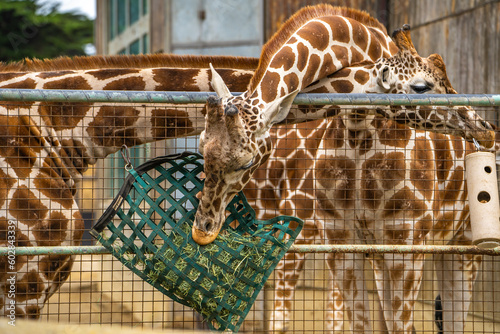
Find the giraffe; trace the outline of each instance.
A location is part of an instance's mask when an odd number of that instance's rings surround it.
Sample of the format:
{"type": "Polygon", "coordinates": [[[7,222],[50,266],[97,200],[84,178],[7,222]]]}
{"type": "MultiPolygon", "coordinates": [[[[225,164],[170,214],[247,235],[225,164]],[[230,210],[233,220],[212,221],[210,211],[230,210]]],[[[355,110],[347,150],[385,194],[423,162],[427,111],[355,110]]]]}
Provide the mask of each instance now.
{"type": "MultiPolygon", "coordinates": [[[[208,98],[205,129],[200,136],[199,150],[204,155],[206,179],[194,221],[192,233],[194,241],[202,245],[209,244],[215,239],[222,225],[224,209],[237,192],[242,190],[258,167],[269,157],[272,147],[269,131],[272,125],[286,118],[293,100],[298,92],[313,83],[344,68],[368,61],[389,57],[397,49],[381,24],[366,13],[347,8],[320,5],[304,8],[291,17],[263,48],[258,66],[245,93],[234,97],[214,70],[212,76],[212,84],[220,99],[208,98]]],[[[490,126],[469,108],[442,109],[436,108],[421,108],[415,111],[405,108],[389,108],[381,111],[385,116],[404,122],[413,127],[466,136],[469,140],[474,136],[486,147],[492,147],[494,134],[490,126]]],[[[389,86],[383,71],[377,79],[381,85],[389,86]]],[[[357,92],[351,82],[346,80],[342,82],[349,85],[349,92],[357,92]]],[[[404,48],[409,49],[408,41],[402,41],[404,48]]]]}
{"type": "MultiPolygon", "coordinates": [[[[131,146],[164,139],[199,134],[203,128],[203,112],[200,108],[148,107],[137,105],[115,106],[110,103],[97,103],[91,105],[83,103],[9,102],[1,101],[0,109],[0,246],[9,246],[8,240],[15,239],[14,246],[66,246],[79,244],[83,233],[83,221],[74,197],[77,183],[86,169],[97,161],[120,149],[122,143],[131,146]]],[[[30,60],[20,63],[7,64],[0,67],[0,88],[108,90],[209,91],[210,72],[209,63],[217,67],[235,91],[245,89],[259,60],[254,58],[156,55],[135,56],[103,56],[63,58],[48,61],[30,60]]],[[[13,266],[4,257],[0,258],[0,314],[21,317],[38,317],[45,302],[68,277],[73,263],[73,257],[62,255],[40,256],[17,256],[13,266]],[[16,285],[15,304],[10,303],[8,281],[14,275],[16,285]]]]}
{"type": "MultiPolygon", "coordinates": [[[[412,130],[405,126],[359,109],[358,113],[338,115],[332,118],[276,129],[271,136],[276,138],[275,149],[266,163],[258,168],[245,191],[253,207],[266,207],[269,211],[260,213],[262,219],[279,214],[294,215],[304,220],[305,224],[299,243],[310,244],[317,240],[334,244],[399,244],[412,245],[435,244],[471,244],[471,236],[464,176],[464,157],[475,150],[471,144],[455,136],[412,130]]],[[[421,59],[411,43],[409,26],[394,33],[393,38],[400,51],[394,57],[343,69],[331,75],[327,86],[320,82],[307,87],[308,92],[346,93],[346,80],[357,86],[355,92],[378,93],[456,93],[448,79],[443,61],[437,54],[421,59]],[[385,73],[387,85],[376,80],[355,80],[363,74],[369,73],[374,79],[385,73]]],[[[381,308],[384,312],[385,326],[390,333],[412,333],[412,312],[422,276],[423,254],[386,254],[374,256],[370,259],[373,266],[381,308]]],[[[327,263],[334,278],[329,304],[329,330],[341,330],[343,315],[350,319],[353,332],[371,331],[363,267],[363,255],[327,254],[327,263]]],[[[463,332],[474,282],[481,263],[481,256],[435,255],[439,292],[443,299],[443,332],[463,332]]],[[[274,308],[269,326],[270,330],[286,331],[290,317],[291,303],[298,277],[304,266],[304,254],[288,253],[275,271],[277,283],[274,308]]]]}

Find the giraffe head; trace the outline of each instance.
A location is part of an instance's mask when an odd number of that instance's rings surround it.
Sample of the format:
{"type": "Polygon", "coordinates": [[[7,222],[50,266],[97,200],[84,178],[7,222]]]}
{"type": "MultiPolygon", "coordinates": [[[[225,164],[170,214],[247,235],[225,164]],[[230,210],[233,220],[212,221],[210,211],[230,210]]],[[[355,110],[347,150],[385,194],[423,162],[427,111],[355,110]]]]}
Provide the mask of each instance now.
{"type": "Polygon", "coordinates": [[[411,40],[410,26],[406,24],[401,28],[393,32],[392,38],[399,50],[393,57],[387,58],[380,58],[376,64],[377,72],[376,76],[379,89],[373,92],[382,93],[388,93],[397,94],[401,93],[412,94],[410,93],[419,94],[427,93],[440,94],[455,94],[457,93],[451,84],[448,78],[444,62],[441,56],[437,54],[433,54],[426,58],[420,56],[417,52],[411,40]]]}
{"type": "Polygon", "coordinates": [[[199,150],[204,155],[205,173],[207,175],[193,226],[193,239],[201,245],[210,243],[216,238],[224,220],[225,208],[237,192],[241,191],[250,179],[253,173],[269,156],[272,146],[268,131],[272,124],[285,117],[297,92],[288,95],[284,98],[264,106],[265,113],[272,116],[264,117],[252,103],[240,96],[233,96],[215,70],[212,69],[212,86],[217,93],[218,97],[210,97],[207,101],[207,112],[205,120],[205,129],[200,136],[199,150]]]}
{"type": "MultiPolygon", "coordinates": [[[[373,76],[377,80],[373,80],[371,87],[365,91],[370,93],[413,94],[458,94],[452,86],[448,78],[445,65],[441,56],[437,54],[432,54],[426,58],[419,56],[411,40],[409,24],[400,29],[395,31],[392,37],[399,50],[393,57],[379,59],[376,63],[373,76]]],[[[481,118],[471,107],[461,106],[446,108],[433,108],[425,106],[400,108],[401,117],[403,122],[413,121],[412,127],[421,129],[432,130],[443,133],[461,136],[468,140],[476,139],[483,147],[491,148],[495,141],[495,137],[492,126],[481,118]]],[[[395,113],[398,108],[393,108],[395,113]]]]}

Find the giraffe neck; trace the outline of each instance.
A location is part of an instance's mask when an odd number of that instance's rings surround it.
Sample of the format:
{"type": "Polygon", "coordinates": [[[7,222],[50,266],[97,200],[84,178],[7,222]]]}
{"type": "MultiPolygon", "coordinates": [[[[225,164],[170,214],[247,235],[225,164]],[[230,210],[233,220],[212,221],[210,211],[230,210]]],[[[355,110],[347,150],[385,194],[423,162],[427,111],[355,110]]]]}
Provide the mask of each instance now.
{"type": "Polygon", "coordinates": [[[257,99],[265,104],[296,91],[300,91],[314,82],[348,66],[353,66],[366,61],[374,62],[383,57],[389,57],[398,50],[387,34],[383,26],[362,20],[358,21],[351,15],[346,17],[344,12],[339,12],[340,8],[329,8],[325,12],[315,13],[315,17],[304,22],[299,20],[297,29],[288,36],[284,31],[286,41],[277,47],[278,41],[271,40],[265,47],[262,53],[264,57],[250,83],[247,95],[251,100],[257,99]]]}
{"type": "MultiPolygon", "coordinates": [[[[234,97],[229,94],[219,95],[225,99],[225,113],[237,114],[239,110],[244,110],[248,137],[257,132],[264,137],[268,137],[267,130],[274,124],[282,121],[287,118],[293,100],[296,94],[310,85],[322,80],[322,85],[328,85],[328,76],[345,68],[361,65],[368,62],[372,64],[378,60],[387,58],[396,53],[398,49],[387,34],[385,28],[366,14],[331,6],[318,6],[313,8],[306,8],[290,19],[278,34],[264,46],[259,65],[246,91],[240,96],[234,97]]],[[[343,89],[346,93],[355,92],[362,92],[368,78],[361,77],[351,81],[345,80],[343,89]]],[[[220,89],[214,89],[219,93],[220,89]]]]}
{"type": "MultiPolygon", "coordinates": [[[[116,106],[105,103],[86,104],[80,103],[58,103],[4,102],[0,108],[0,115],[3,123],[16,124],[32,137],[28,140],[16,133],[10,133],[5,139],[14,138],[20,146],[31,147],[33,140],[39,144],[36,150],[45,152],[42,161],[49,157],[61,175],[71,184],[78,180],[88,166],[116,151],[124,144],[130,147],[159,140],[199,134],[204,128],[203,119],[204,109],[194,107],[183,109],[174,107],[156,108],[139,105],[116,106]]],[[[86,57],[72,67],[90,67],[102,65],[103,61],[114,64],[115,68],[69,70],[70,64],[66,58],[55,61],[29,63],[15,72],[0,72],[0,88],[66,89],[163,90],[209,91],[210,72],[205,68],[139,68],[142,64],[138,58],[120,57],[102,58],[86,57]],[[133,65],[138,67],[133,69],[119,68],[121,58],[122,66],[133,65]],[[30,69],[47,70],[35,72],[30,69]]],[[[232,91],[243,91],[253,73],[250,69],[237,69],[242,60],[233,64],[235,69],[219,69],[219,73],[232,91]]],[[[326,114],[319,112],[302,115],[300,110],[294,110],[289,122],[322,117],[326,114]]],[[[13,167],[28,166],[32,169],[35,165],[31,160],[36,153],[31,152],[22,157],[23,163],[13,167]]],[[[207,59],[223,66],[229,65],[213,59],[207,59]]],[[[10,156],[9,152],[0,152],[4,156],[10,156]]],[[[240,67],[247,67],[247,62],[252,63],[250,59],[240,67]]],[[[204,63],[192,66],[204,66],[204,63]]],[[[185,67],[190,62],[183,62],[185,67]]]]}

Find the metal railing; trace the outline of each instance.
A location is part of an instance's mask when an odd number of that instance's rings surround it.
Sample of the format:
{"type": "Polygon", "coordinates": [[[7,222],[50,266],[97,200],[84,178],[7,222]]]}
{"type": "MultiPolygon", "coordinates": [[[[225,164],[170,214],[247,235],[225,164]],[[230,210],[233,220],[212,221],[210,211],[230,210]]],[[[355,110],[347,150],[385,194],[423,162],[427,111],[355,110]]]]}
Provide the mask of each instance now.
{"type": "MultiPolygon", "coordinates": [[[[25,89],[0,89],[0,101],[23,101],[68,102],[86,102],[90,103],[101,102],[134,103],[203,104],[210,95],[214,97],[215,93],[205,92],[167,92],[145,91],[95,91],[73,90],[47,90],[25,89]]],[[[317,93],[312,94],[300,92],[294,100],[294,104],[309,105],[328,105],[332,104],[341,105],[425,105],[448,106],[500,106],[500,94],[456,94],[452,95],[442,94],[337,94],[327,93],[323,94],[317,93]]],[[[233,93],[237,95],[242,93],[233,93]]]]}
{"type": "MultiPolygon", "coordinates": [[[[96,103],[103,102],[126,103],[198,104],[204,104],[209,96],[214,96],[216,93],[204,92],[167,92],[145,91],[100,91],[64,90],[9,89],[0,89],[0,101],[27,101],[96,103]]],[[[472,106],[476,107],[495,106],[500,106],[500,94],[459,94],[453,95],[433,94],[319,94],[299,93],[294,101],[296,105],[396,105],[400,106],[419,105],[454,106],[472,106]]],[[[467,246],[447,245],[443,246],[431,245],[418,246],[408,245],[293,245],[288,252],[303,253],[414,253],[437,254],[449,253],[458,254],[467,254],[500,255],[500,247],[492,249],[484,249],[474,246],[467,246]]],[[[103,246],[62,246],[60,247],[15,247],[15,255],[36,255],[57,254],[62,255],[101,254],[110,253],[103,246]]],[[[7,256],[14,249],[6,247],[0,247],[0,256],[7,256]]],[[[237,95],[242,93],[232,93],[237,95]]]]}
{"type": "MultiPolygon", "coordinates": [[[[485,249],[474,246],[469,246],[447,245],[442,246],[434,245],[344,245],[292,245],[288,252],[295,253],[391,253],[409,253],[432,254],[462,254],[487,255],[496,256],[500,255],[500,247],[489,249],[485,249]]],[[[14,250],[16,256],[55,255],[72,255],[95,254],[111,254],[104,246],[51,246],[42,247],[38,246],[36,247],[18,247],[14,249],[6,247],[0,247],[0,256],[7,256],[14,250]]]]}

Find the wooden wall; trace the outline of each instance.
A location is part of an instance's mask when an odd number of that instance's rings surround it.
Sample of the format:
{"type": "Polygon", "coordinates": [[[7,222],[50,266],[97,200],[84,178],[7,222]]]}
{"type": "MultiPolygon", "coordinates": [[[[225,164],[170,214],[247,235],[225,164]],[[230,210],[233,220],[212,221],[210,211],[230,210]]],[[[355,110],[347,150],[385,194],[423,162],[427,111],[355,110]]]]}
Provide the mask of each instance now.
{"type": "Polygon", "coordinates": [[[438,53],[444,57],[450,80],[456,89],[462,93],[500,93],[500,2],[484,0],[421,0],[417,1],[403,0],[389,1],[389,32],[407,23],[412,26],[412,38],[415,46],[420,54],[426,56],[432,53],[438,53]]]}
{"type": "Polygon", "coordinates": [[[167,6],[169,6],[169,1],[159,0],[150,0],[150,49],[151,53],[167,53],[170,51],[167,46],[166,39],[169,34],[169,26],[166,21],[167,6]]]}

